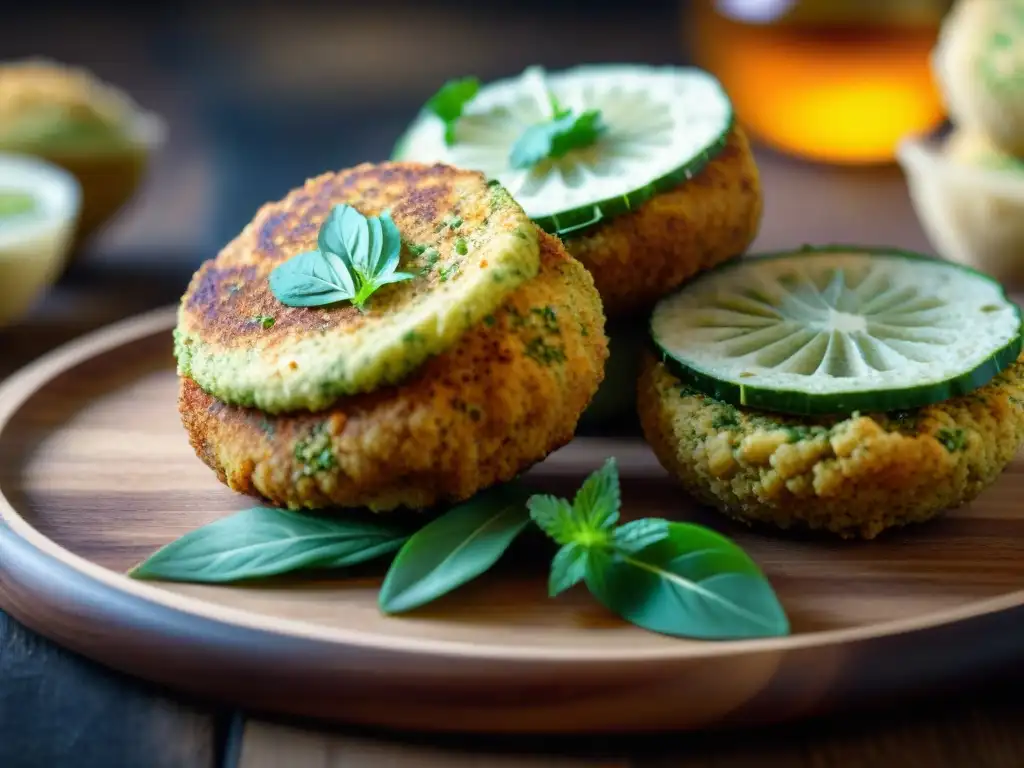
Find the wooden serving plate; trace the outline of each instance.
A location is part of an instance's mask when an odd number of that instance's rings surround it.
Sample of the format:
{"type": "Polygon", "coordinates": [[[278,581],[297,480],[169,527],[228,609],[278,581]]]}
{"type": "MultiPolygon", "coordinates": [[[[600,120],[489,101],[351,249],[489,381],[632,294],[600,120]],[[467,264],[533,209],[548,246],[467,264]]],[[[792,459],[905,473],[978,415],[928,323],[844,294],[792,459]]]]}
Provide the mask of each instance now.
{"type": "Polygon", "coordinates": [[[837,706],[955,683],[1020,659],[1024,645],[1024,462],[1018,460],[982,498],[936,522],[861,543],[745,530],[689,503],[638,438],[579,438],[530,472],[531,482],[569,492],[608,455],[618,456],[626,514],[693,518],[734,536],[765,568],[792,619],[793,635],[782,639],[710,643],[667,638],[622,624],[579,587],[555,600],[546,596],[547,561],[513,557],[487,576],[415,613],[396,618],[381,616],[375,602],[383,569],[361,571],[348,578],[294,578],[238,588],[130,581],[122,572],[158,547],[194,528],[254,502],[224,488],[192,452],[178,419],[171,335],[175,310],[165,309],[110,327],[52,353],[8,381],[0,391],[0,606],[41,634],[112,667],[175,688],[263,711],[400,728],[487,732],[629,732],[791,719],[837,706]]]}

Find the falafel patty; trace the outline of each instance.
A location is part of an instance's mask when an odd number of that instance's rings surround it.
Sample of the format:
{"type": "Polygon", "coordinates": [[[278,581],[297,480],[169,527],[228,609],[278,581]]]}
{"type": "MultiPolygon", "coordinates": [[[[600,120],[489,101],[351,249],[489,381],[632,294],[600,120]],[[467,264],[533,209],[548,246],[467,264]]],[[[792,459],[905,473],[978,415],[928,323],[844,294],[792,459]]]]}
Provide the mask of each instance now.
{"type": "Polygon", "coordinates": [[[400,506],[420,508],[462,500],[489,486],[509,480],[571,440],[579,418],[602,381],[607,353],[603,309],[589,272],[568,255],[558,239],[540,232],[541,267],[537,277],[519,287],[501,307],[464,335],[454,347],[428,361],[400,385],[341,399],[325,412],[268,416],[258,410],[224,405],[188,378],[182,379],[178,406],[195,452],[229,487],[291,508],[366,507],[383,512],[400,506]]]}
{"type": "Polygon", "coordinates": [[[793,527],[828,530],[847,538],[871,539],[887,528],[927,520],[973,499],[995,480],[1024,443],[1024,356],[988,384],[967,395],[912,411],[811,420],[739,409],[691,390],[648,352],[639,384],[638,409],[644,432],[660,463],[696,498],[743,522],[769,522],[785,529],[793,527]]]}
{"type": "Polygon", "coordinates": [[[337,397],[367,392],[400,381],[429,357],[451,348],[462,334],[500,306],[517,287],[537,274],[539,259],[536,227],[502,186],[488,183],[482,174],[446,166],[415,163],[366,164],[313,178],[278,202],[265,204],[238,237],[198,269],[182,299],[174,339],[179,372],[224,402],[275,413],[328,408],[337,397]],[[318,229],[333,207],[345,202],[365,216],[377,216],[388,209],[402,237],[401,271],[414,273],[414,279],[382,286],[363,309],[350,303],[329,307],[287,307],[273,294],[268,278],[273,269],[294,256],[318,248],[318,229]]]}
{"type": "Polygon", "coordinates": [[[743,253],[758,234],[763,208],[763,195],[759,172],[745,134],[739,126],[734,125],[722,150],[695,176],[673,189],[654,196],[635,211],[614,217],[592,229],[566,239],[566,247],[592,274],[609,318],[647,309],[656,301],[698,273],[743,253]]]}

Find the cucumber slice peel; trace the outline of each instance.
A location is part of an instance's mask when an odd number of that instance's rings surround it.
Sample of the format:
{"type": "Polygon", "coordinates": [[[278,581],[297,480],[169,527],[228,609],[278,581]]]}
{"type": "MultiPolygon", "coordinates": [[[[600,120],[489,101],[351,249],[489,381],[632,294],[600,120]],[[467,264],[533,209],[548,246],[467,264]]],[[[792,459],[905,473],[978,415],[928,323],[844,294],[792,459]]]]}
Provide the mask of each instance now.
{"type": "Polygon", "coordinates": [[[433,111],[425,108],[398,141],[391,159],[443,163],[481,171],[503,183],[540,228],[564,238],[582,233],[611,218],[637,209],[653,197],[695,177],[724,148],[733,125],[732,103],[718,81],[705,71],[693,68],[628,65],[591,65],[548,74],[534,67],[517,77],[484,84],[475,98],[466,104],[455,126],[447,126],[433,111]],[[511,159],[512,149],[526,130],[551,118],[551,103],[578,116],[598,110],[603,128],[597,141],[557,157],[549,157],[528,168],[517,168],[511,159]],[[453,127],[453,143],[446,142],[446,130],[453,127]]]}
{"type": "Polygon", "coordinates": [[[650,320],[650,334],[659,354],[675,375],[694,389],[735,406],[803,416],[911,410],[975,391],[1015,362],[1022,352],[1021,313],[996,280],[969,268],[916,253],[891,249],[833,245],[794,252],[763,254],[719,266],[692,281],[654,307],[650,320]]]}

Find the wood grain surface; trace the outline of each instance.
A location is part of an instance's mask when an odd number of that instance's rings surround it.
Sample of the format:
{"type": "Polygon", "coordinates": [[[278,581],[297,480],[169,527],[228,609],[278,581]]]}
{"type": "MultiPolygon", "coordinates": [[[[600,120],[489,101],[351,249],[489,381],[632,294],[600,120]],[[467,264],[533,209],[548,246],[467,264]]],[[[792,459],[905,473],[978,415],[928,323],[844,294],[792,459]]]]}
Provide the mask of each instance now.
{"type": "Polygon", "coordinates": [[[562,732],[653,730],[781,720],[971,676],[1019,657],[1024,551],[1017,500],[1024,488],[1024,463],[1016,462],[980,500],[932,524],[859,543],[744,530],[696,507],[680,492],[638,438],[579,438],[536,468],[529,477],[537,488],[567,493],[610,453],[620,460],[626,516],[660,515],[698,520],[733,535],[765,567],[792,619],[794,636],[778,640],[704,644],[647,633],[616,620],[579,589],[557,601],[545,598],[546,550],[529,542],[494,572],[412,616],[383,617],[374,604],[381,573],[368,567],[347,578],[289,579],[236,588],[138,583],[118,575],[155,548],[206,522],[253,502],[222,487],[191,452],[176,414],[169,308],[78,341],[9,383],[0,399],[0,490],[11,504],[0,515],[18,536],[3,533],[4,608],[45,634],[112,666],[179,688],[268,711],[423,730],[562,732]]]}

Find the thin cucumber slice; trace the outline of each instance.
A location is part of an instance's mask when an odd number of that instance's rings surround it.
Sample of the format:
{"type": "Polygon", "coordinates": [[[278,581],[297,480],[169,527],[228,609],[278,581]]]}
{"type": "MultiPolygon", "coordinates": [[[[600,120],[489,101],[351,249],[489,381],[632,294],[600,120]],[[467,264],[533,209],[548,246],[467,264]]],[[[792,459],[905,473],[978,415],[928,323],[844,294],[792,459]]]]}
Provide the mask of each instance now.
{"type": "Polygon", "coordinates": [[[478,171],[500,181],[541,229],[564,237],[583,232],[609,218],[634,210],[657,194],[675,187],[699,173],[724,147],[733,123],[733,105],[715,77],[699,69],[632,65],[590,65],[548,74],[534,66],[520,76],[484,85],[464,109],[454,128],[454,144],[445,142],[446,124],[436,115],[424,109],[395,145],[391,159],[443,163],[478,171]],[[528,128],[551,118],[554,104],[577,115],[598,109],[604,130],[594,143],[524,169],[512,167],[512,149],[528,128]]]}
{"type": "Polygon", "coordinates": [[[798,415],[848,414],[855,411],[880,412],[918,408],[976,390],[1014,362],[1022,352],[1021,313],[998,282],[974,270],[919,254],[853,246],[829,246],[751,257],[718,267],[695,279],[656,306],[650,318],[650,335],[667,364],[683,381],[710,396],[738,406],[798,415]]]}

